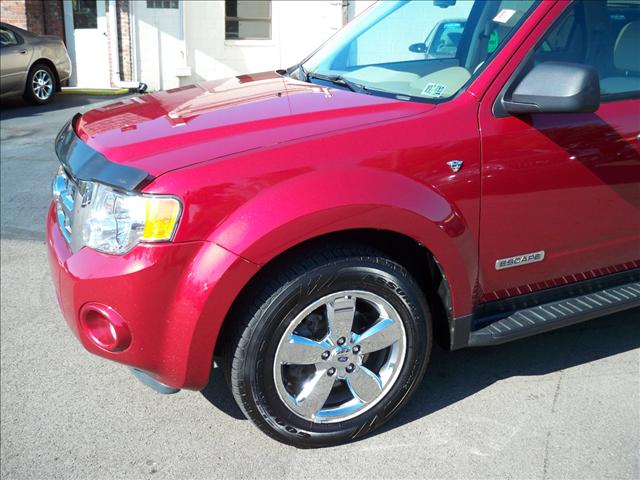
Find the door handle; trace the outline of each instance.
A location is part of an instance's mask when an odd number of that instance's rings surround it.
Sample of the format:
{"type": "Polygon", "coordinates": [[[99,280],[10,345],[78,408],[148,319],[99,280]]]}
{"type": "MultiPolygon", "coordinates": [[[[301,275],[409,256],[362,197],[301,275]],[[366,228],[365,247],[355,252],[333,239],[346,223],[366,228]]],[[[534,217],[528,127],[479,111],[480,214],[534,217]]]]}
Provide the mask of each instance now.
{"type": "Polygon", "coordinates": [[[22,50],[18,53],[22,54],[26,54],[28,52],[26,50],[22,50]]]}

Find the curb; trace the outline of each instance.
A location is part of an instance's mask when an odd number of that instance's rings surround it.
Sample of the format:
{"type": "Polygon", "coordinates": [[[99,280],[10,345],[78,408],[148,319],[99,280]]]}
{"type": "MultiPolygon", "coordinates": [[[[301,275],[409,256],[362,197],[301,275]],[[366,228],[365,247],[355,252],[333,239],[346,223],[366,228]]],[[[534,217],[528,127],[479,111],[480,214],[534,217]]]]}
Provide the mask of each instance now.
{"type": "Polygon", "coordinates": [[[125,88],[113,89],[107,89],[75,88],[63,87],[59,93],[69,95],[79,94],[84,95],[120,95],[130,93],[130,89],[125,88]]]}

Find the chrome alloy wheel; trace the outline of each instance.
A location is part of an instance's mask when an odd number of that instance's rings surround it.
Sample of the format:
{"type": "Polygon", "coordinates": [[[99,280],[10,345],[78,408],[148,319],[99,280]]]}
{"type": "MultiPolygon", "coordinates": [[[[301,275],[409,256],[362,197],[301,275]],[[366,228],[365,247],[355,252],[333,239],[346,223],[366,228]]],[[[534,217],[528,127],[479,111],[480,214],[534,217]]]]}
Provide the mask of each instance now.
{"type": "Polygon", "coordinates": [[[46,70],[40,69],[42,70],[37,70],[33,76],[32,83],[32,90],[34,94],[38,99],[43,101],[48,99],[51,95],[53,91],[53,81],[50,74],[46,70]]]}
{"type": "Polygon", "coordinates": [[[303,419],[319,423],[329,423],[343,421],[358,416],[376,405],[391,389],[398,377],[405,359],[406,347],[406,332],[399,314],[394,307],[378,295],[363,291],[342,291],[324,297],[311,304],[295,317],[281,338],[276,351],[273,370],[275,383],[279,397],[291,411],[303,419]]]}

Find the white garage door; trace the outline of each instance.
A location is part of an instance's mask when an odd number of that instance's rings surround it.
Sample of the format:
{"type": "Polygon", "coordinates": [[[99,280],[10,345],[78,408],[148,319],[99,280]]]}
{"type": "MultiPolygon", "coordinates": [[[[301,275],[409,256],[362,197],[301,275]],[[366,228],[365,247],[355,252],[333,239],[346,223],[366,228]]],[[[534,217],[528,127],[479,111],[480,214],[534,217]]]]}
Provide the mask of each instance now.
{"type": "Polygon", "coordinates": [[[106,88],[110,87],[107,24],[105,9],[106,5],[106,0],[65,0],[63,5],[65,20],[65,32],[68,49],[72,63],[72,76],[70,80],[70,85],[85,88],[106,88]]]}
{"type": "Polygon", "coordinates": [[[185,64],[182,24],[182,14],[183,2],[176,0],[143,0],[130,3],[134,19],[135,51],[135,59],[138,79],[148,85],[150,90],[158,90],[174,88],[179,85],[178,69],[185,64]]]}

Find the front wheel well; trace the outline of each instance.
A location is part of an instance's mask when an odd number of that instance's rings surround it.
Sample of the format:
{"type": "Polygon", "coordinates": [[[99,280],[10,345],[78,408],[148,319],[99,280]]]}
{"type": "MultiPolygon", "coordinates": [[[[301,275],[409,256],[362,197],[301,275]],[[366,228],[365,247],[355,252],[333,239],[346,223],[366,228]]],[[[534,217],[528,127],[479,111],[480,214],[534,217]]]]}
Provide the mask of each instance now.
{"type": "MultiPolygon", "coordinates": [[[[234,302],[226,317],[228,320],[246,300],[253,290],[255,285],[280,266],[312,249],[325,248],[335,248],[341,246],[359,246],[372,248],[381,252],[407,269],[418,283],[431,309],[434,339],[441,348],[450,349],[450,297],[449,286],[441,267],[433,255],[424,245],[405,235],[385,230],[367,229],[358,229],[337,232],[316,237],[301,243],[281,253],[266,263],[254,277],[244,287],[234,302]]],[[[216,355],[221,354],[226,332],[230,325],[225,319],[216,346],[216,355]]]]}

